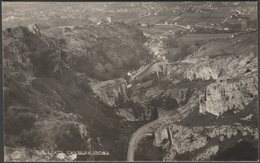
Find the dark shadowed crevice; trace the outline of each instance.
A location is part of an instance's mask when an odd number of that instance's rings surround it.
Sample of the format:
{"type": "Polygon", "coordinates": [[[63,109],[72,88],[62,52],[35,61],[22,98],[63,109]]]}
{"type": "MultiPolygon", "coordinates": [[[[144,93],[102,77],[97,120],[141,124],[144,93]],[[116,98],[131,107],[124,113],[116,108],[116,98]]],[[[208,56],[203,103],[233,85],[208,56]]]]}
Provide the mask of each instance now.
{"type": "Polygon", "coordinates": [[[144,138],[139,142],[137,151],[135,153],[135,157],[134,161],[161,161],[163,158],[162,151],[154,146],[153,145],[154,136],[148,136],[144,138]]]}
{"type": "Polygon", "coordinates": [[[258,149],[254,147],[253,146],[253,145],[248,142],[244,141],[242,141],[234,146],[225,150],[225,151],[216,154],[216,155],[213,160],[218,161],[254,161],[258,159],[258,149]]]}

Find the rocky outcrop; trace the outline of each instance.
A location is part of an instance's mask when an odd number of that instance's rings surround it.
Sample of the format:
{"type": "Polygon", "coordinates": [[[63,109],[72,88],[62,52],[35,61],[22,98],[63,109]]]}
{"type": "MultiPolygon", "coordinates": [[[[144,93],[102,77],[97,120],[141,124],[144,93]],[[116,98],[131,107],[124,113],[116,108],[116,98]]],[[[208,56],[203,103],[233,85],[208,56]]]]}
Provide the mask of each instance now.
{"type": "Polygon", "coordinates": [[[146,104],[144,104],[139,101],[132,101],[134,100],[128,98],[128,94],[127,85],[126,81],[124,79],[120,78],[121,79],[110,80],[102,82],[94,81],[90,82],[91,87],[95,96],[101,101],[110,107],[115,113],[115,114],[121,118],[123,122],[146,121],[148,121],[154,118],[154,112],[153,108],[152,108],[146,104]]]}
{"type": "Polygon", "coordinates": [[[246,75],[239,77],[236,79],[224,80],[218,81],[207,86],[205,93],[200,99],[200,113],[203,113],[208,112],[217,116],[222,115],[225,111],[231,110],[236,113],[240,111],[238,110],[243,110],[250,102],[256,98],[258,94],[257,89],[258,91],[258,83],[257,74],[246,74],[246,75]]]}
{"type": "Polygon", "coordinates": [[[154,118],[153,111],[153,109],[144,105],[144,104],[132,102],[128,102],[121,107],[115,109],[116,114],[122,118],[122,121],[128,121],[132,122],[137,121],[149,121],[154,118]]]}
{"type": "Polygon", "coordinates": [[[162,129],[155,133],[154,145],[157,147],[165,147],[165,140],[170,141],[170,145],[165,151],[165,159],[175,160],[179,157],[184,154],[190,154],[189,158],[185,158],[188,160],[209,160],[219,152],[220,148],[223,150],[231,147],[235,144],[241,142],[242,140],[251,142],[255,143],[258,139],[259,136],[257,128],[252,128],[248,126],[242,126],[241,124],[229,125],[216,126],[196,127],[189,127],[173,124],[166,128],[162,129]],[[236,139],[235,143],[229,143],[230,139],[236,139]],[[219,141],[224,143],[218,143],[219,141]],[[167,133],[167,129],[169,130],[167,133]]]}
{"type": "Polygon", "coordinates": [[[171,135],[169,135],[168,129],[164,128],[164,129],[160,131],[162,132],[155,132],[154,136],[155,134],[155,139],[154,144],[155,146],[159,146],[164,143],[162,142],[165,140],[170,140],[171,142],[171,135]]]}
{"type": "MultiPolygon", "coordinates": [[[[169,129],[170,135],[168,135],[170,142],[171,140],[171,144],[170,148],[172,148],[179,154],[183,154],[187,152],[191,152],[204,146],[208,143],[206,137],[195,132],[187,127],[174,125],[171,125],[169,129]]],[[[158,146],[157,147],[161,145],[162,140],[166,138],[167,137],[160,137],[156,139],[155,140],[154,145],[158,146]]],[[[161,130],[160,132],[165,133],[165,130],[161,130]]]]}
{"type": "Polygon", "coordinates": [[[206,149],[201,153],[197,155],[194,159],[194,161],[205,161],[209,160],[218,153],[219,149],[219,145],[214,145],[206,149]]]}
{"type": "Polygon", "coordinates": [[[196,55],[186,57],[184,60],[179,61],[174,64],[169,64],[168,69],[169,78],[172,80],[178,80],[180,83],[183,79],[194,80],[198,79],[207,80],[214,79],[212,80],[223,79],[230,79],[244,74],[250,72],[257,72],[257,55],[255,41],[256,43],[256,38],[254,34],[246,34],[243,36],[239,36],[234,39],[231,39],[216,41],[204,47],[207,49],[207,54],[199,55],[203,52],[198,51],[196,55]],[[213,44],[219,45],[218,49],[215,49],[213,44]],[[234,49],[238,49],[236,53],[233,53],[234,49]],[[229,46],[227,48],[226,43],[229,46]],[[244,41],[247,39],[247,42],[244,41]],[[223,44],[224,41],[226,44],[223,44]]]}
{"type": "MultiPolygon", "coordinates": [[[[195,103],[194,102],[188,103],[178,109],[181,113],[178,117],[176,113],[171,116],[165,117],[163,120],[159,121],[157,125],[154,125],[155,132],[154,145],[159,148],[163,149],[164,161],[189,160],[208,160],[206,161],[213,160],[216,154],[220,153],[232,147],[242,141],[249,142],[251,145],[256,146],[258,141],[259,133],[258,134],[257,124],[254,122],[256,117],[248,113],[255,113],[256,109],[251,105],[249,110],[243,110],[237,114],[229,115],[224,115],[221,119],[210,118],[206,115],[200,116],[198,108],[191,112],[188,111],[191,110],[191,103],[195,103]],[[188,119],[194,119],[190,122],[184,122],[188,119]]],[[[195,98],[195,100],[199,100],[199,98],[195,98]]],[[[193,107],[199,107],[194,105],[193,107]]],[[[192,95],[192,99],[194,98],[192,95]]]]}
{"type": "Polygon", "coordinates": [[[254,139],[257,140],[259,136],[259,134],[257,130],[257,128],[253,128],[248,126],[242,126],[242,125],[238,123],[237,125],[237,123],[233,125],[223,125],[219,127],[217,126],[206,126],[207,136],[211,137],[209,138],[214,138],[218,137],[222,141],[226,138],[231,138],[238,135],[246,136],[249,135],[254,139]]]}
{"type": "MultiPolygon", "coordinates": [[[[177,108],[175,112],[169,110],[165,115],[158,119],[158,123],[153,126],[155,138],[153,144],[157,147],[163,150],[163,161],[170,161],[186,160],[203,161],[216,160],[216,156],[237,145],[242,141],[246,142],[255,147],[257,146],[259,135],[257,125],[256,100],[258,96],[257,53],[255,50],[256,46],[255,36],[249,33],[236,37],[233,39],[219,40],[205,46],[204,53],[198,52],[192,56],[188,56],[183,60],[168,64],[168,74],[166,78],[170,83],[157,82],[157,85],[142,92],[140,98],[149,99],[153,99],[167,97],[175,101],[177,108]],[[218,44],[218,49],[215,48],[214,44],[218,44]],[[220,42],[225,42],[225,44],[220,44],[220,42]]],[[[166,108],[157,101],[158,106],[166,108]]]]}
{"type": "Polygon", "coordinates": [[[32,24],[28,25],[28,30],[32,33],[36,35],[41,35],[41,32],[37,24],[32,24]]]}
{"type": "Polygon", "coordinates": [[[172,88],[174,89],[170,89],[164,90],[166,91],[162,94],[162,98],[166,97],[170,97],[171,99],[176,101],[178,105],[178,106],[182,106],[181,105],[186,103],[189,99],[190,95],[192,92],[192,90],[188,88],[172,88]]]}
{"type": "Polygon", "coordinates": [[[187,59],[177,63],[176,65],[168,67],[169,71],[168,72],[172,79],[176,78],[180,80],[186,79],[193,80],[200,79],[204,80],[208,80],[212,79],[215,80],[225,78],[232,78],[240,75],[246,72],[256,72],[257,70],[257,59],[254,53],[252,52],[253,53],[248,53],[242,54],[238,57],[233,55],[220,57],[216,58],[210,58],[206,57],[202,58],[187,58],[187,59]]]}
{"type": "Polygon", "coordinates": [[[120,105],[128,101],[127,88],[127,84],[125,80],[121,78],[120,79],[110,80],[103,82],[97,83],[97,84],[92,86],[92,89],[95,94],[99,99],[100,100],[106,104],[111,107],[115,107],[120,105]]]}
{"type": "Polygon", "coordinates": [[[152,117],[153,112],[152,109],[139,102],[133,102],[132,100],[128,98],[127,89],[127,84],[125,80],[121,78],[120,79],[110,80],[102,82],[97,83],[97,81],[91,82],[91,87],[93,91],[93,92],[98,99],[110,107],[115,113],[117,115],[122,118],[122,121],[149,121],[152,117]]]}

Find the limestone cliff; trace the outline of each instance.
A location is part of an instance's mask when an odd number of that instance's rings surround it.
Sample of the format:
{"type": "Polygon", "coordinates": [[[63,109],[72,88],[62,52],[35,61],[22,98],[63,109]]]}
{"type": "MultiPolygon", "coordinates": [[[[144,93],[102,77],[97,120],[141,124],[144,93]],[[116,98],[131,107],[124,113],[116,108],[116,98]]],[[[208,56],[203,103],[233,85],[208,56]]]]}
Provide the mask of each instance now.
{"type": "Polygon", "coordinates": [[[257,111],[258,85],[258,66],[257,61],[258,57],[255,32],[249,32],[231,38],[214,40],[206,44],[197,52],[175,62],[172,62],[167,65],[167,76],[156,79],[148,85],[149,80],[142,84],[138,83],[142,86],[134,85],[131,89],[131,99],[138,101],[144,101],[156,107],[159,117],[154,123],[153,127],[154,131],[154,146],[158,147],[162,152],[164,161],[194,160],[195,161],[204,160],[220,160],[227,157],[228,153],[233,159],[239,157],[232,154],[232,150],[238,150],[243,151],[243,147],[252,152],[251,159],[255,159],[257,155],[258,133],[257,121],[258,117],[257,111]]]}
{"type": "Polygon", "coordinates": [[[111,107],[115,107],[123,103],[128,101],[127,88],[127,84],[125,80],[121,78],[122,79],[109,80],[104,82],[96,83],[97,84],[92,86],[93,91],[100,100],[106,104],[111,107]]]}
{"type": "Polygon", "coordinates": [[[155,133],[154,145],[158,147],[164,147],[164,149],[171,152],[166,154],[165,158],[168,158],[164,161],[171,161],[180,159],[183,154],[189,153],[188,160],[208,160],[213,158],[217,153],[225,150],[233,146],[237,142],[232,142],[232,139],[240,142],[243,140],[246,140],[250,142],[256,142],[259,136],[257,129],[252,128],[248,126],[242,126],[241,124],[227,125],[217,126],[193,127],[192,128],[184,126],[174,124],[167,127],[168,132],[166,132],[166,129],[159,130],[160,133],[155,133]],[[164,146],[167,145],[164,141],[169,141],[168,146],[164,146]]]}
{"type": "Polygon", "coordinates": [[[225,111],[231,110],[235,113],[239,112],[239,110],[243,110],[248,104],[256,98],[257,98],[258,92],[258,82],[257,75],[256,73],[246,74],[242,76],[228,80],[219,80],[207,86],[206,90],[203,96],[201,96],[200,101],[200,113],[208,112],[218,116],[222,115],[225,111]]]}
{"type": "Polygon", "coordinates": [[[122,118],[123,121],[147,121],[151,120],[152,116],[152,109],[148,107],[141,103],[135,102],[134,102],[128,98],[127,89],[127,84],[125,80],[121,78],[120,79],[110,80],[102,82],[97,83],[97,81],[93,82],[90,84],[93,91],[93,92],[98,99],[110,107],[111,107],[111,109],[115,111],[115,114],[122,118]]]}

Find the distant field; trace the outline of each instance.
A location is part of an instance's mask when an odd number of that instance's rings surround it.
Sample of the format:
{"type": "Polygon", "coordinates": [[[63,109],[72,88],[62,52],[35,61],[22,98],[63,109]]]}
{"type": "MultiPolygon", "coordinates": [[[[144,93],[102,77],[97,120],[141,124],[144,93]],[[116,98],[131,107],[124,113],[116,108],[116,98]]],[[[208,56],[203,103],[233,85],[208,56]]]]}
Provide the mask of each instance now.
{"type": "Polygon", "coordinates": [[[148,24],[146,23],[152,24],[156,23],[165,18],[166,18],[166,16],[154,15],[150,15],[152,16],[148,16],[135,20],[136,23],[143,23],[148,24]]]}
{"type": "Polygon", "coordinates": [[[147,33],[154,36],[158,36],[158,37],[162,35],[163,34],[165,34],[163,33],[167,31],[157,30],[159,29],[145,28],[140,28],[142,27],[138,28],[143,31],[145,33],[147,33]]]}
{"type": "Polygon", "coordinates": [[[116,13],[112,14],[112,20],[115,21],[119,22],[121,21],[130,22],[135,20],[139,17],[137,13],[116,13]]]}
{"type": "MultiPolygon", "coordinates": [[[[177,19],[178,24],[185,25],[191,25],[203,23],[209,24],[216,23],[221,23],[224,19],[232,14],[232,7],[223,7],[223,9],[219,10],[211,10],[210,12],[192,13],[186,13],[181,15],[179,19],[177,19]]],[[[174,18],[175,17],[170,17],[166,20],[169,22],[173,22],[174,18]]]]}
{"type": "Polygon", "coordinates": [[[176,32],[181,30],[183,31],[184,29],[179,27],[166,25],[157,25],[150,28],[144,27],[139,27],[139,29],[146,33],[150,34],[154,36],[159,36],[157,37],[161,36],[166,33],[169,33],[169,30],[173,32],[176,32]]]}
{"type": "Polygon", "coordinates": [[[185,29],[181,27],[173,25],[155,25],[157,26],[153,27],[154,29],[169,30],[176,31],[180,30],[184,31],[185,29]]]}
{"type": "Polygon", "coordinates": [[[220,54],[218,53],[223,54],[223,52],[227,54],[234,53],[238,54],[237,55],[251,51],[255,47],[250,47],[249,45],[254,43],[257,39],[256,33],[254,32],[250,33],[242,33],[237,35],[233,38],[221,40],[218,40],[210,42],[204,45],[202,49],[201,47],[194,56],[194,57],[211,56],[212,56],[220,54]]]}
{"type": "Polygon", "coordinates": [[[223,34],[188,34],[180,38],[181,39],[186,42],[192,41],[205,40],[219,39],[224,38],[229,38],[233,35],[235,34],[225,33],[223,34]]]}

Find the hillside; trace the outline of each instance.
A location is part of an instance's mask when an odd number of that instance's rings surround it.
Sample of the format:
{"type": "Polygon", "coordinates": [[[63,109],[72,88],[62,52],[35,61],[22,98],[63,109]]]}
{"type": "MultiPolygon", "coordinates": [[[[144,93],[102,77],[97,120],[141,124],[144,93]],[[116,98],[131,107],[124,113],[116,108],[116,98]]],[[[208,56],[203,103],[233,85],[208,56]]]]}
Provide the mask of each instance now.
{"type": "MultiPolygon", "coordinates": [[[[120,125],[124,126],[124,123],[119,124],[118,121],[127,118],[132,118],[136,121],[144,122],[148,120],[152,117],[144,117],[149,113],[149,109],[143,107],[130,101],[123,104],[118,103],[118,107],[114,109],[103,100],[96,97],[96,92],[92,83],[98,83],[97,79],[102,80],[111,79],[126,73],[128,71],[149,61],[146,51],[142,46],[144,39],[141,32],[139,32],[132,27],[122,24],[116,24],[112,25],[103,25],[98,28],[84,27],[75,27],[66,32],[60,33],[59,29],[48,30],[52,36],[57,33],[55,37],[48,36],[38,29],[36,24],[26,27],[20,26],[6,29],[3,33],[4,41],[3,52],[4,50],[4,75],[5,129],[5,142],[7,147],[17,148],[21,148],[25,147],[32,150],[80,150],[93,148],[98,149],[103,148],[111,152],[110,157],[105,159],[120,159],[120,155],[115,153],[120,153],[120,148],[111,148],[121,133],[120,125]],[[131,111],[134,108],[138,109],[137,113],[131,111]],[[130,113],[126,111],[130,109],[130,113]],[[145,118],[137,117],[141,116],[145,118]]],[[[120,94],[116,98],[128,98],[121,94],[126,88],[122,86],[122,90],[117,84],[111,87],[120,94]]],[[[45,157],[38,154],[39,159],[45,157]]],[[[112,93],[110,98],[114,98],[112,93]]]]}
{"type": "Polygon", "coordinates": [[[143,132],[150,133],[152,136],[138,135],[136,139],[137,143],[141,136],[144,137],[142,144],[132,148],[137,148],[136,155],[137,160],[162,159],[166,161],[193,160],[248,160],[257,159],[257,144],[258,140],[257,117],[257,105],[256,101],[258,97],[257,89],[258,87],[258,81],[257,74],[258,70],[257,60],[258,54],[256,50],[256,32],[238,35],[233,38],[219,39],[210,42],[204,46],[204,48],[177,61],[169,63],[167,69],[167,75],[154,81],[152,85],[146,85],[146,83],[138,83],[144,87],[136,86],[131,87],[131,99],[146,102],[157,108],[158,115],[158,119],[137,130],[135,134],[143,132]],[[147,148],[152,141],[148,139],[153,139],[153,144],[156,148],[152,150],[147,148]],[[157,153],[156,156],[148,156],[147,151],[157,153]],[[240,155],[232,154],[233,149],[240,153],[240,155]],[[246,151],[250,151],[251,155],[246,157],[246,151]]]}
{"type": "Polygon", "coordinates": [[[3,2],[3,29],[2,33],[3,47],[4,135],[4,161],[63,161],[207,161],[258,161],[259,146],[258,81],[258,46],[257,11],[256,2],[111,2],[3,2]]]}

